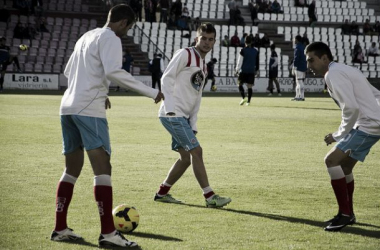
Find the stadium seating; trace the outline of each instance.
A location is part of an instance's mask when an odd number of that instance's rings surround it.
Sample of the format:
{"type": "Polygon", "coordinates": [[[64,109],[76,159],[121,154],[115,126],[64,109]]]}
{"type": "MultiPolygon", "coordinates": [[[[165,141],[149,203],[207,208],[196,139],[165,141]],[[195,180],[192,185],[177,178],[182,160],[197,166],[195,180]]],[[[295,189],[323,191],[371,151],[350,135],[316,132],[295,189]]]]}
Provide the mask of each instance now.
{"type": "MultiPolygon", "coordinates": [[[[319,26],[313,28],[307,27],[308,17],[306,7],[295,7],[295,0],[279,0],[284,12],[280,14],[259,13],[259,19],[264,23],[277,25],[277,33],[290,47],[294,36],[306,33],[311,42],[320,40],[325,41],[329,44],[337,61],[360,67],[367,76],[379,77],[380,65],[380,58],[368,58],[368,64],[351,64],[351,51],[357,38],[366,51],[372,42],[379,42],[377,36],[353,36],[343,35],[341,29],[336,27],[340,25],[344,19],[354,20],[361,24],[364,20],[369,19],[371,23],[380,20],[380,16],[375,16],[375,10],[367,7],[367,2],[355,0],[340,1],[320,0],[316,1],[319,26]],[[287,22],[286,26],[281,22],[287,22]],[[330,24],[335,24],[332,28],[330,24]]],[[[47,27],[50,33],[41,33],[34,39],[13,39],[13,30],[17,22],[35,24],[34,16],[28,16],[12,14],[8,23],[0,23],[0,35],[7,38],[8,44],[12,44],[11,52],[18,55],[20,62],[24,65],[25,71],[46,72],[62,72],[78,38],[83,33],[97,26],[97,20],[93,18],[78,18],[78,15],[49,15],[49,13],[88,13],[91,9],[91,1],[81,0],[61,0],[53,1],[43,0],[45,9],[47,13],[47,27]],[[18,49],[18,44],[25,44],[31,46],[26,52],[18,49]]],[[[217,39],[213,51],[206,56],[207,63],[213,57],[218,59],[216,74],[220,76],[229,76],[233,75],[240,49],[232,47],[222,47],[221,42],[226,34],[230,39],[237,31],[240,38],[243,33],[254,34],[258,33],[261,38],[264,31],[255,26],[230,26],[226,25],[229,15],[225,0],[198,0],[190,1],[184,0],[192,18],[199,17],[203,20],[219,20],[215,26],[217,33],[217,39]]],[[[139,22],[128,33],[134,43],[140,47],[142,52],[146,52],[149,58],[153,58],[153,54],[157,52],[164,54],[167,62],[179,48],[190,46],[196,35],[195,31],[182,31],[168,29],[166,24],[160,23],[139,22]],[[183,37],[186,33],[190,37],[183,37]]],[[[288,76],[289,54],[284,54],[281,48],[276,49],[279,59],[279,76],[288,76]]],[[[267,77],[270,49],[260,48],[260,76],[267,77]]],[[[242,8],[247,8],[249,0],[238,0],[242,8]]],[[[136,67],[136,72],[140,72],[140,68],[136,67]]]]}

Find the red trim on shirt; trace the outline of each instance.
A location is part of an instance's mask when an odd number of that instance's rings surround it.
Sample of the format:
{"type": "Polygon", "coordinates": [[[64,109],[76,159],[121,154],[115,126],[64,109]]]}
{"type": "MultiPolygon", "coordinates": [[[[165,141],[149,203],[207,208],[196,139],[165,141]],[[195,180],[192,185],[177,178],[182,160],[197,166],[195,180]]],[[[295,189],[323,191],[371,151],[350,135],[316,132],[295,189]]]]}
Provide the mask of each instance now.
{"type": "Polygon", "coordinates": [[[188,48],[184,48],[187,50],[188,54],[188,61],[186,67],[189,67],[191,64],[191,53],[189,49],[188,48]]]}

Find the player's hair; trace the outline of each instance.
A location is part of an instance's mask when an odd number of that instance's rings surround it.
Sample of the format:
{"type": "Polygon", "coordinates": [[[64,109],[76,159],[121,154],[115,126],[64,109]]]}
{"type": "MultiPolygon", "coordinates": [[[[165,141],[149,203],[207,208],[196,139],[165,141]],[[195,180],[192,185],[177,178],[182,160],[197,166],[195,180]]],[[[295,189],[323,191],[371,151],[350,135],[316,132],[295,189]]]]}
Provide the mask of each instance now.
{"type": "Polygon", "coordinates": [[[271,45],[270,46],[271,50],[275,50],[276,47],[274,43],[271,45]]]}
{"type": "Polygon", "coordinates": [[[200,36],[202,32],[210,33],[214,33],[214,39],[216,36],[216,30],[214,26],[213,25],[213,24],[206,22],[208,23],[202,23],[197,29],[197,36],[200,36]]]}
{"type": "Polygon", "coordinates": [[[252,36],[247,36],[245,39],[245,44],[250,45],[252,44],[253,40],[252,36]]]}
{"type": "Polygon", "coordinates": [[[299,35],[298,34],[295,38],[296,41],[301,42],[302,42],[302,37],[299,35]]]}
{"type": "Polygon", "coordinates": [[[333,61],[333,56],[329,47],[325,43],[321,42],[313,42],[306,47],[305,52],[305,53],[314,52],[315,55],[319,58],[320,58],[324,55],[328,55],[327,56],[330,61],[333,61]]]}
{"type": "Polygon", "coordinates": [[[122,20],[127,19],[127,25],[129,25],[136,22],[137,21],[136,16],[134,12],[130,6],[126,4],[118,4],[111,8],[108,15],[108,22],[114,23],[122,20]]]}

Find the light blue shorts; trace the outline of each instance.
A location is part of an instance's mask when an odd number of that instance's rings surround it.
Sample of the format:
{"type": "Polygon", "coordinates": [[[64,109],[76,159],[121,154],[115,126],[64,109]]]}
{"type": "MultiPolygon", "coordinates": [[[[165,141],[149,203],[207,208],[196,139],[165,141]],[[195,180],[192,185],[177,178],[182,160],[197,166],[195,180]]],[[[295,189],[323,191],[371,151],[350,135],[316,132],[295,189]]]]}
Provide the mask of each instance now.
{"type": "Polygon", "coordinates": [[[63,143],[63,149],[62,153],[65,154],[71,153],[80,147],[82,148],[84,147],[87,151],[101,147],[103,147],[106,152],[111,156],[111,151],[109,133],[107,120],[104,118],[89,117],[85,116],[73,115],[61,115],[61,120],[63,143]]]}
{"type": "Polygon", "coordinates": [[[163,125],[172,136],[172,150],[177,151],[181,147],[188,151],[197,147],[200,145],[196,137],[194,132],[191,127],[188,119],[181,117],[160,117],[160,120],[163,125]]]}
{"type": "Polygon", "coordinates": [[[370,151],[371,147],[380,139],[380,136],[372,135],[366,133],[362,131],[356,129],[352,129],[349,134],[348,134],[336,144],[336,147],[340,149],[344,152],[350,152],[349,156],[352,158],[362,162],[366,159],[365,158],[370,151]]]}

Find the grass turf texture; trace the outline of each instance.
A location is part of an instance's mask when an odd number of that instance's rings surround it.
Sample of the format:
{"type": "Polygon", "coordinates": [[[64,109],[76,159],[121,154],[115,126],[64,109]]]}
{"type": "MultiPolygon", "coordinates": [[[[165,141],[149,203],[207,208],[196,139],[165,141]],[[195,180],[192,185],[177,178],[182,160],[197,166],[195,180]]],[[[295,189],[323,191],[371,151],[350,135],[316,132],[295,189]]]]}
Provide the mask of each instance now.
{"type": "MultiPolygon", "coordinates": [[[[203,149],[205,162],[211,185],[218,194],[232,197],[232,203],[223,209],[205,209],[202,193],[190,168],[171,191],[174,197],[186,201],[185,205],[153,203],[153,196],[178,154],[170,150],[170,137],[157,118],[158,105],[148,98],[119,94],[111,97],[112,108],[108,113],[112,150],[114,206],[125,203],[135,206],[140,214],[140,226],[126,238],[138,242],[142,249],[333,249],[379,249],[380,243],[379,165],[380,143],[374,146],[363,165],[359,162],[354,172],[356,186],[355,195],[355,211],[358,223],[347,227],[338,233],[323,232],[324,221],[337,213],[337,207],[323,159],[331,146],[327,147],[323,140],[325,135],[336,130],[340,123],[340,111],[330,98],[317,97],[307,98],[305,102],[291,102],[289,97],[254,97],[250,106],[239,106],[240,99],[237,93],[233,96],[213,97],[209,95],[203,98],[198,123],[199,132],[198,137],[203,149]]],[[[69,212],[68,224],[86,240],[76,244],[51,242],[49,237],[54,225],[55,190],[59,179],[64,169],[64,158],[61,154],[61,134],[59,116],[60,95],[40,95],[2,94],[0,98],[0,137],[1,143],[0,160],[0,249],[92,249],[97,246],[97,240],[100,228],[98,214],[93,195],[93,175],[87,157],[82,174],[77,182],[69,212]]]]}

